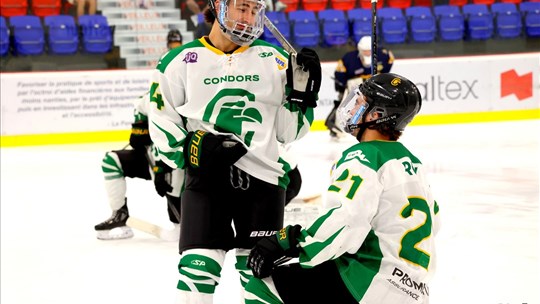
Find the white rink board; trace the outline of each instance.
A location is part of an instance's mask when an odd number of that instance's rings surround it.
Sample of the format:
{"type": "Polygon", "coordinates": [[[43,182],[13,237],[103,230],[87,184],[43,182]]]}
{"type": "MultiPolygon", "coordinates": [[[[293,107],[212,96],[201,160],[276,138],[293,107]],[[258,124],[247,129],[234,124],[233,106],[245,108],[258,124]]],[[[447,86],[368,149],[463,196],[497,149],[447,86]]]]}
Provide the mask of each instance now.
{"type": "MultiPolygon", "coordinates": [[[[59,72],[35,73],[0,73],[2,110],[1,123],[2,135],[20,135],[123,130],[131,126],[133,109],[132,103],[136,97],[141,95],[148,89],[152,70],[117,70],[111,71],[59,72]]],[[[540,109],[540,53],[525,54],[445,58],[396,60],[392,72],[408,77],[416,82],[424,98],[421,115],[432,114],[482,112],[510,110],[540,109]],[[520,100],[517,94],[502,94],[506,91],[523,93],[520,100]]],[[[315,110],[315,120],[324,120],[333,106],[333,100],[337,98],[332,79],[336,62],[323,63],[323,80],[320,93],[319,105],[315,110]]]]}
{"type": "Polygon", "coordinates": [[[119,130],[129,129],[133,120],[134,100],[148,90],[150,81],[151,70],[137,71],[114,70],[107,71],[62,72],[1,74],[1,99],[2,109],[1,114],[2,135],[42,134],[76,132],[85,132],[119,130]]]}

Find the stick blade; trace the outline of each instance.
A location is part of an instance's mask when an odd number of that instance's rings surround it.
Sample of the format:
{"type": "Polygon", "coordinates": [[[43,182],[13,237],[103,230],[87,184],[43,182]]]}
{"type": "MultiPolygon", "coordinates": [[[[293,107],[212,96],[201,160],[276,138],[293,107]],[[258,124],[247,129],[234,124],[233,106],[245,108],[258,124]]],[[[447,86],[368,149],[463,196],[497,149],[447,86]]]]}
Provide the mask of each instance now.
{"type": "Polygon", "coordinates": [[[138,230],[155,236],[159,238],[162,230],[163,229],[159,226],[134,217],[129,217],[126,223],[129,227],[133,228],[138,230]]]}
{"type": "Polygon", "coordinates": [[[178,241],[180,236],[180,224],[175,224],[173,229],[166,229],[160,226],[146,221],[141,219],[132,217],[130,216],[126,222],[127,226],[132,228],[149,234],[166,241],[178,241]]]}

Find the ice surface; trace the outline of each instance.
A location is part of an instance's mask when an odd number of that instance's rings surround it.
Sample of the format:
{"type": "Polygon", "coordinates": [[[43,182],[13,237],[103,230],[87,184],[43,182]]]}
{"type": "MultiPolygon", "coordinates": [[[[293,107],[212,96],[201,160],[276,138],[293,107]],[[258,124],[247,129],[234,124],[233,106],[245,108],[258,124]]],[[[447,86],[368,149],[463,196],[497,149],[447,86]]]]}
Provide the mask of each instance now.
{"type": "MultiPolygon", "coordinates": [[[[1,171],[1,304],[53,304],[173,303],[177,278],[177,243],[160,240],[137,231],[131,240],[98,241],[92,227],[110,216],[102,181],[101,160],[105,151],[122,148],[126,143],[95,144],[10,148],[0,149],[1,171]]],[[[430,286],[432,304],[479,303],[492,304],[539,303],[539,208],[540,120],[512,122],[409,127],[402,140],[429,168],[429,178],[441,210],[442,228],[438,238],[438,257],[437,272],[430,286]]],[[[343,148],[354,143],[352,137],[340,142],[331,141],[327,132],[313,132],[292,148],[299,156],[299,166],[304,182],[300,197],[325,191],[331,164],[343,148]]],[[[155,194],[152,183],[131,178],[128,182],[129,207],[132,215],[169,226],[166,210],[166,201],[155,194]]],[[[216,292],[215,303],[239,303],[239,278],[233,268],[233,257],[231,251],[227,257],[221,283],[216,292]]]]}

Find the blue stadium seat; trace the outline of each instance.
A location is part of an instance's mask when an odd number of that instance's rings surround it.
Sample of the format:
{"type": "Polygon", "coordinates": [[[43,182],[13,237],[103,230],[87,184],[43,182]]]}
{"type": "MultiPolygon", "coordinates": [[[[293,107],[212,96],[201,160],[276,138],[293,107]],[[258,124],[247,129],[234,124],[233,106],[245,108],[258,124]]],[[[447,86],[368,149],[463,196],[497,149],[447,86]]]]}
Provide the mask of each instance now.
{"type": "Polygon", "coordinates": [[[9,19],[10,26],[13,28],[15,54],[22,55],[38,55],[43,53],[45,44],[45,37],[43,28],[39,17],[30,15],[23,16],[14,16],[9,19]]]}
{"type": "Polygon", "coordinates": [[[48,29],[48,48],[51,53],[56,54],[75,54],[78,50],[79,45],[78,30],[74,18],[69,15],[53,15],[44,17],[44,22],[48,29]]]}
{"type": "Polygon", "coordinates": [[[314,12],[313,11],[299,10],[289,12],[289,21],[292,26],[294,42],[297,46],[304,47],[314,47],[318,46],[320,38],[320,28],[318,20],[314,12]]]}
{"type": "Polygon", "coordinates": [[[519,4],[519,9],[524,15],[524,13],[529,11],[540,10],[540,2],[534,1],[524,1],[519,4]]]}
{"type": "Polygon", "coordinates": [[[520,5],[520,10],[524,18],[525,32],[528,37],[540,37],[540,2],[521,2],[520,5]]]}
{"type": "Polygon", "coordinates": [[[429,7],[421,6],[413,6],[406,9],[405,12],[406,17],[409,19],[410,31],[412,41],[417,42],[430,42],[434,41],[436,32],[436,20],[429,7]]]}
{"type": "Polygon", "coordinates": [[[466,24],[466,37],[467,37],[473,40],[483,40],[490,39],[493,35],[493,17],[486,4],[467,4],[462,7],[463,15],[465,16],[466,24]]]}
{"type": "Polygon", "coordinates": [[[464,18],[460,11],[460,9],[458,6],[450,5],[437,5],[433,7],[434,13],[438,21],[438,30],[439,38],[443,41],[455,41],[462,40],[464,35],[464,18]]]}
{"type": "Polygon", "coordinates": [[[322,28],[323,44],[329,46],[341,46],[345,45],[348,41],[349,37],[349,26],[348,21],[345,14],[343,10],[330,9],[321,10],[318,14],[318,18],[321,24],[322,28]]]}
{"type": "Polygon", "coordinates": [[[0,16],[0,56],[4,56],[8,54],[9,50],[9,29],[7,26],[5,18],[2,16],[0,16]]]}
{"type": "Polygon", "coordinates": [[[112,31],[105,16],[99,15],[83,15],[79,17],[79,24],[82,29],[82,45],[84,50],[89,53],[105,53],[109,52],[112,48],[112,31]]]}
{"type": "Polygon", "coordinates": [[[407,25],[407,21],[401,9],[397,8],[383,7],[377,11],[382,36],[382,40],[386,43],[391,44],[402,43],[406,42],[408,31],[407,25]]]}
{"type": "MultiPolygon", "coordinates": [[[[291,35],[290,24],[286,16],[286,12],[268,11],[266,15],[276,28],[280,29],[279,30],[286,39],[290,41],[291,35]]],[[[275,45],[281,45],[271,32],[265,27],[263,35],[264,40],[275,45]]]]}
{"type": "Polygon", "coordinates": [[[359,8],[355,8],[357,9],[352,9],[348,11],[348,19],[351,25],[351,33],[354,40],[355,44],[359,42],[360,38],[364,36],[371,36],[372,28],[372,14],[371,10],[367,9],[359,8]]]}
{"type": "Polygon", "coordinates": [[[513,38],[521,36],[522,22],[521,15],[517,9],[517,6],[513,3],[493,3],[491,6],[491,10],[494,16],[496,27],[495,25],[497,35],[502,38],[513,38]]]}

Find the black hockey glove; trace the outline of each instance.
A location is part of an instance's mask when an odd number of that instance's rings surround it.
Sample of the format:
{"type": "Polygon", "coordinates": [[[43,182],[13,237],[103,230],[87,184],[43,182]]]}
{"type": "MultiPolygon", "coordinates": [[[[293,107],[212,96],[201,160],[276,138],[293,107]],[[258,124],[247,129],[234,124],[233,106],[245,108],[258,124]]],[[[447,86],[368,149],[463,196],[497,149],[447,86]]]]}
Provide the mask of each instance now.
{"type": "Polygon", "coordinates": [[[321,85],[322,73],[320,61],[318,55],[314,50],[307,48],[303,48],[297,55],[291,54],[288,67],[286,72],[287,78],[287,89],[288,93],[287,98],[289,102],[298,104],[304,113],[308,107],[315,108],[317,105],[318,95],[321,85]]]}
{"type": "Polygon", "coordinates": [[[143,150],[147,148],[145,147],[152,144],[152,142],[149,133],[148,125],[148,121],[136,121],[132,126],[129,142],[132,148],[136,150],[143,150]]]}
{"type": "Polygon", "coordinates": [[[191,168],[197,170],[209,170],[220,167],[227,167],[233,164],[246,154],[247,150],[242,144],[222,135],[215,135],[211,133],[200,130],[193,132],[189,132],[184,143],[184,157],[187,168],[191,168]]]}
{"type": "Polygon", "coordinates": [[[261,239],[253,248],[251,251],[247,261],[247,266],[252,270],[253,274],[256,278],[264,278],[270,276],[274,268],[275,267],[295,257],[299,257],[298,241],[297,239],[300,234],[301,226],[297,225],[291,226],[290,225],[283,228],[275,235],[261,239]]]}
{"type": "Polygon", "coordinates": [[[161,161],[157,161],[152,168],[154,175],[154,185],[157,192],[161,197],[165,196],[169,192],[173,190],[173,189],[170,183],[171,177],[172,168],[171,168],[161,161]]]}

